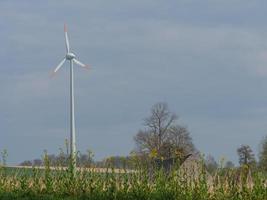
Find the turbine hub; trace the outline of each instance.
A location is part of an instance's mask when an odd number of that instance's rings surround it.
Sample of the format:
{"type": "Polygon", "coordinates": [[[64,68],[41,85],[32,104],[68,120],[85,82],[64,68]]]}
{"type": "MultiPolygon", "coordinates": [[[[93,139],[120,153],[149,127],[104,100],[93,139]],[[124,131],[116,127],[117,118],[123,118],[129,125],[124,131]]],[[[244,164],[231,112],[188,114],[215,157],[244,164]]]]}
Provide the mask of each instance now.
{"type": "Polygon", "coordinates": [[[72,59],[76,58],[75,54],[71,53],[67,53],[66,56],[67,61],[68,60],[72,60],[72,59]]]}

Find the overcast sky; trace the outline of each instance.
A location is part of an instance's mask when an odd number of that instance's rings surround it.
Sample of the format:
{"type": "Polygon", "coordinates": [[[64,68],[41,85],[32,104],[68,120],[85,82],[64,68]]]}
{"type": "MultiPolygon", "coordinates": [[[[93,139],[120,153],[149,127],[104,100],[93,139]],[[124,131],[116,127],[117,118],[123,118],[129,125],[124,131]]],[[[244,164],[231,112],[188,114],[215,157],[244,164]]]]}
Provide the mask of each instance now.
{"type": "Polygon", "coordinates": [[[266,1],[256,0],[169,0],[125,0],[105,1],[101,0],[89,1],[41,1],[1,0],[0,5],[0,57],[1,61],[0,74],[0,121],[1,129],[0,150],[5,148],[9,151],[8,162],[12,165],[27,159],[40,158],[45,148],[50,153],[57,153],[59,148],[64,146],[64,139],[69,137],[69,68],[66,64],[53,79],[48,75],[64,56],[65,51],[63,25],[67,22],[71,48],[82,62],[93,65],[90,71],[75,67],[75,84],[77,139],[78,150],[84,151],[89,148],[95,152],[96,160],[111,155],[127,155],[134,147],[133,137],[139,129],[143,127],[143,119],[148,116],[151,106],[158,102],[167,102],[170,109],[179,116],[179,123],[187,126],[198,149],[205,154],[212,154],[218,159],[223,156],[237,163],[236,149],[242,144],[250,144],[256,155],[259,150],[259,144],[262,138],[267,135],[267,48],[266,1]]]}

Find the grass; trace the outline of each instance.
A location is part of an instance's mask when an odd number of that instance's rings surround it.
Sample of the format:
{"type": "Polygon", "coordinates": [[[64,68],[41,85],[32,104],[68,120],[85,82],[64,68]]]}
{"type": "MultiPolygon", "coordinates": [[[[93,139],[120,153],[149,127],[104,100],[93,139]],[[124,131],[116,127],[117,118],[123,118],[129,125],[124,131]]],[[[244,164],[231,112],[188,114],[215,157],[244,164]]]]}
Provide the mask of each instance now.
{"type": "Polygon", "coordinates": [[[208,174],[203,165],[198,172],[188,171],[188,169],[178,170],[174,170],[167,174],[162,170],[152,171],[145,168],[140,168],[134,172],[130,173],[117,173],[111,168],[102,173],[87,170],[79,171],[75,177],[66,169],[58,170],[53,170],[48,166],[43,169],[23,169],[0,168],[0,199],[21,199],[28,200],[41,199],[46,200],[51,199],[55,200],[64,199],[75,200],[85,199],[102,200],[106,199],[110,200],[114,199],[123,200],[133,200],[137,199],[144,200],[160,200],[162,199],[175,200],[267,200],[266,176],[259,171],[255,171],[251,172],[248,168],[234,169],[219,169],[212,177],[208,174]]]}

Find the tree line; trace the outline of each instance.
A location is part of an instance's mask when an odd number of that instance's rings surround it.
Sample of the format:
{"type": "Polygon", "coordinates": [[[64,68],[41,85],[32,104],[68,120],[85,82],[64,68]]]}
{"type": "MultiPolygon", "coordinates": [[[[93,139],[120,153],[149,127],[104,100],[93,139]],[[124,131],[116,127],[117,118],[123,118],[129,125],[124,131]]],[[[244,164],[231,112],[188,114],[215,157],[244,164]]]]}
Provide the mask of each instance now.
{"type": "MultiPolygon", "coordinates": [[[[125,167],[129,168],[133,168],[132,160],[133,156],[144,162],[148,160],[159,160],[163,161],[168,160],[172,160],[183,161],[191,155],[196,155],[201,158],[201,152],[196,149],[189,131],[187,127],[178,123],[178,118],[176,114],[169,109],[167,103],[157,103],[151,107],[150,115],[143,120],[143,128],[138,131],[134,137],[135,147],[129,156],[124,157],[122,156],[114,156],[95,162],[93,153],[89,150],[85,153],[78,152],[77,157],[77,162],[78,166],[91,167],[102,167],[113,166],[117,168],[121,168],[125,167]]],[[[267,135],[261,142],[258,163],[256,160],[255,155],[249,145],[242,144],[237,150],[240,166],[247,166],[252,169],[259,169],[267,172],[267,135]]],[[[66,149],[66,153],[61,149],[58,155],[44,153],[50,161],[51,165],[56,165],[60,164],[63,166],[67,166],[69,157],[68,146],[68,140],[65,141],[66,149]]],[[[204,158],[207,170],[211,172],[215,171],[219,166],[213,156],[209,155],[204,158]]],[[[20,165],[27,166],[39,166],[43,165],[43,159],[35,159],[22,162],[20,165]]],[[[231,168],[235,167],[233,162],[227,160],[224,164],[224,168],[231,168]]]]}

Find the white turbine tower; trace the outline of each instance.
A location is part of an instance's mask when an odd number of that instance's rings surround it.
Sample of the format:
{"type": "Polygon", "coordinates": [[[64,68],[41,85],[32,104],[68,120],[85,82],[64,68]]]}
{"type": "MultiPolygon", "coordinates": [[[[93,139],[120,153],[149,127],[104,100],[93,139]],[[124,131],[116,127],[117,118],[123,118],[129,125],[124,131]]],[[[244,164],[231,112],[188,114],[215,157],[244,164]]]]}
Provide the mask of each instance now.
{"type": "Polygon", "coordinates": [[[73,62],[80,66],[84,68],[89,68],[89,66],[84,64],[77,60],[75,54],[71,52],[70,53],[70,48],[66,25],[64,25],[65,40],[66,48],[66,54],[64,58],[63,59],[53,71],[53,75],[55,73],[62,67],[66,60],[68,60],[70,63],[70,146],[71,162],[71,166],[74,173],[75,173],[76,169],[76,143],[75,124],[74,105],[74,90],[73,71],[73,62]]]}

